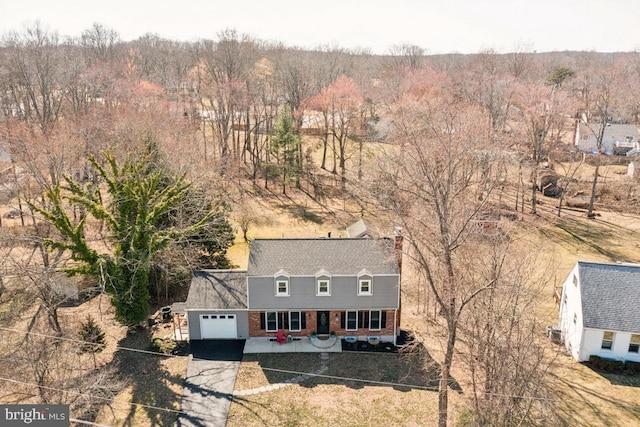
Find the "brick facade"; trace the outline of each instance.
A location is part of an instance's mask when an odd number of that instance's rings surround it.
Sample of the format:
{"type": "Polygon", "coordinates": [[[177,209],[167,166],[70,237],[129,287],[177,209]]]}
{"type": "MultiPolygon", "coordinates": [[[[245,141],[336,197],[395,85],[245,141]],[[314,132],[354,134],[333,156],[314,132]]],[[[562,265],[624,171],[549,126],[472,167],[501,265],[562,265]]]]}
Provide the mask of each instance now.
{"type": "MultiPolygon", "coordinates": [[[[341,327],[341,315],[342,311],[328,310],[330,314],[329,318],[330,322],[330,331],[335,332],[337,336],[358,335],[393,335],[399,331],[399,314],[395,317],[396,327],[394,332],[394,318],[395,310],[385,310],[386,314],[386,327],[380,330],[371,330],[359,327],[357,331],[349,331],[341,327]]],[[[261,311],[249,311],[249,337],[275,337],[276,332],[269,332],[261,328],[261,311]]],[[[300,331],[291,331],[282,328],[286,334],[295,337],[308,336],[317,329],[317,311],[304,311],[306,317],[305,319],[306,327],[300,331]]],[[[279,312],[288,313],[285,311],[279,311],[279,312]]]]}

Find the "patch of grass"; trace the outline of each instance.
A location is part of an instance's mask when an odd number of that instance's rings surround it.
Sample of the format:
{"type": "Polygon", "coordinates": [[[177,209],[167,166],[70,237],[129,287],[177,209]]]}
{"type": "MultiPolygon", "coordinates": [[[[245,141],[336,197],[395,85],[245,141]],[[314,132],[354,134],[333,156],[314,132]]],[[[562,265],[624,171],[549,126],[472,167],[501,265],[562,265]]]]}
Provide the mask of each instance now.
{"type": "Polygon", "coordinates": [[[109,408],[105,408],[98,417],[96,422],[115,426],[169,426],[175,424],[176,413],[170,410],[180,410],[181,404],[182,392],[188,359],[184,357],[168,357],[125,350],[125,348],[148,350],[151,340],[149,330],[145,329],[132,332],[120,341],[119,345],[122,349],[115,352],[113,361],[118,367],[121,377],[128,382],[129,386],[120,392],[114,399],[114,404],[109,408]],[[168,410],[154,409],[154,407],[170,409],[168,410]],[[149,406],[141,406],[134,403],[144,404],[149,406]]]}
{"type": "MultiPolygon", "coordinates": [[[[317,426],[352,425],[413,425],[430,425],[437,419],[437,380],[436,370],[425,370],[422,356],[415,354],[372,354],[355,352],[351,353],[333,353],[329,354],[328,369],[323,375],[280,389],[247,396],[236,397],[232,403],[227,426],[264,425],[317,426]]],[[[320,366],[320,355],[307,353],[283,354],[257,354],[245,356],[236,383],[236,390],[250,389],[281,382],[297,375],[270,370],[277,369],[301,372],[315,372],[320,366]]],[[[454,402],[459,400],[458,394],[452,393],[454,402]]]]}

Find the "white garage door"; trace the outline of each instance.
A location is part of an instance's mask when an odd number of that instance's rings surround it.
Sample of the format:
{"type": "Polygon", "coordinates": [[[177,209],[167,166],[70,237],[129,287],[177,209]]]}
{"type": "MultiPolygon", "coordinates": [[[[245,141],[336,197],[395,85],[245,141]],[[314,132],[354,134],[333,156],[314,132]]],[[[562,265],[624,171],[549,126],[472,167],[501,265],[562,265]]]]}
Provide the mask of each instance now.
{"type": "Polygon", "coordinates": [[[237,339],[237,319],[235,314],[205,314],[200,315],[201,337],[203,339],[237,339]]]}

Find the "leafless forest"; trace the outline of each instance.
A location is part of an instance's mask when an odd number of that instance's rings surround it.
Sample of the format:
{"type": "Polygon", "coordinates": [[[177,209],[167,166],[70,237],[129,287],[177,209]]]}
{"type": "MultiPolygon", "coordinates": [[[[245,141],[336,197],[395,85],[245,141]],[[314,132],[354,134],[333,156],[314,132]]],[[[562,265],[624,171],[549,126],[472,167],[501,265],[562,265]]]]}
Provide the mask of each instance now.
{"type": "MultiPolygon", "coordinates": [[[[535,187],[541,170],[555,170],[561,201],[581,202],[585,217],[602,205],[633,214],[640,210],[636,181],[613,184],[597,180],[609,165],[627,165],[627,157],[580,154],[573,144],[577,123],[587,124],[600,139],[606,123],[640,124],[640,53],[555,52],[537,54],[524,44],[505,55],[488,50],[471,55],[427,55],[421,47],[401,44],[382,57],[329,45],[310,52],[269,43],[227,30],[210,39],[186,44],[149,35],[124,43],[115,32],[96,23],[76,38],[62,37],[37,25],[2,35],[0,49],[0,315],[4,347],[0,367],[3,384],[2,402],[70,403],[75,417],[95,420],[100,408],[126,386],[128,378],[93,352],[77,354],[78,331],[85,318],[67,318],[58,314],[78,286],[83,297],[100,290],[100,285],[80,276],[68,277],[60,270],[74,262],[67,250],[51,250],[46,242],[59,236],[54,226],[41,218],[37,209],[48,209],[45,193],[65,183],[65,176],[81,186],[95,183],[97,175],[89,157],[101,159],[105,151],[121,162],[153,143],[166,169],[183,174],[208,196],[228,204],[242,236],[263,214],[248,207],[250,198],[274,194],[340,211],[345,222],[360,217],[403,228],[408,267],[414,280],[402,297],[424,317],[424,326],[441,332],[417,338],[438,337],[442,350],[439,362],[438,425],[448,425],[451,367],[458,362],[466,374],[464,411],[468,425],[551,425],[558,422],[544,378],[552,361],[540,339],[534,306],[542,278],[535,251],[495,226],[502,217],[510,221],[537,218],[541,194],[535,187]],[[595,168],[595,174],[584,182],[575,178],[582,164],[595,168]],[[291,130],[282,129],[288,116],[291,130]]],[[[202,266],[195,254],[171,245],[154,259],[157,277],[150,292],[153,303],[166,304],[179,295],[192,268],[202,266]]],[[[87,230],[94,246],[109,251],[111,238],[96,219],[87,230]]],[[[86,213],[69,204],[70,216],[80,222],[86,213]]],[[[157,419],[158,426],[172,422],[157,419]]]]}

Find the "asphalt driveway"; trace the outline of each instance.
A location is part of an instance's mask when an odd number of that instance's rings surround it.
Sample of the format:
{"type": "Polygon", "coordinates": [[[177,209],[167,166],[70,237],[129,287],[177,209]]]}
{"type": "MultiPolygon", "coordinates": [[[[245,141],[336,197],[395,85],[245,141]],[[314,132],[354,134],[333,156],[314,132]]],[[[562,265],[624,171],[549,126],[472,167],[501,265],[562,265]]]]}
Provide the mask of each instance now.
{"type": "Polygon", "coordinates": [[[176,425],[183,427],[225,427],[236,377],[243,354],[245,340],[207,340],[205,341],[191,341],[190,346],[191,356],[188,365],[182,400],[182,407],[176,425]]]}

